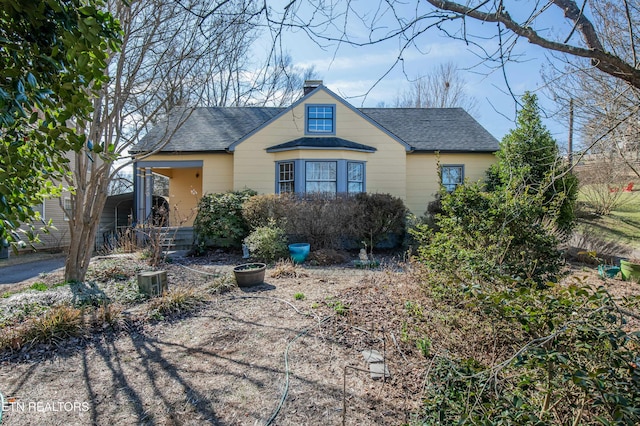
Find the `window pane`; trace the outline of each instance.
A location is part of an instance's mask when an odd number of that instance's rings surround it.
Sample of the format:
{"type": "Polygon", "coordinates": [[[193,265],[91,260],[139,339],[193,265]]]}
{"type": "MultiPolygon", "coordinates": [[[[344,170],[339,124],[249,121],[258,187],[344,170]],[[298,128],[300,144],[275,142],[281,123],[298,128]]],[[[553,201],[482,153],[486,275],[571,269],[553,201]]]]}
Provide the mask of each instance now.
{"type": "Polygon", "coordinates": [[[293,182],[281,182],[279,186],[279,193],[293,193],[294,191],[294,187],[293,182]]]}
{"type": "Polygon", "coordinates": [[[337,162],[306,162],[306,180],[317,181],[315,180],[326,181],[336,181],[337,162]]]}
{"type": "Polygon", "coordinates": [[[38,212],[40,214],[40,218],[41,220],[45,220],[45,213],[44,206],[44,202],[34,206],[33,207],[34,212],[38,212]]]}
{"type": "Polygon", "coordinates": [[[350,162],[349,164],[348,162],[347,191],[351,193],[363,192],[364,174],[364,164],[360,163],[350,162]]]}
{"type": "Polygon", "coordinates": [[[306,192],[313,193],[311,192],[315,192],[336,193],[336,182],[315,182],[311,181],[311,182],[307,181],[306,186],[306,192]]]}
{"type": "Polygon", "coordinates": [[[348,185],[348,192],[351,193],[358,193],[363,192],[362,182],[349,182],[348,185]]]}
{"type": "Polygon", "coordinates": [[[455,190],[456,186],[463,183],[463,166],[442,166],[442,183],[448,192],[455,190]]]}
{"type": "Polygon", "coordinates": [[[337,190],[337,162],[327,162],[311,161],[306,163],[305,175],[306,179],[306,184],[305,188],[306,192],[328,192],[335,193],[337,190]]]}
{"type": "Polygon", "coordinates": [[[349,163],[348,166],[348,180],[351,181],[362,181],[362,164],[358,163],[349,163]]]}
{"type": "Polygon", "coordinates": [[[69,198],[63,198],[63,206],[64,220],[68,221],[71,213],[72,208],[71,199],[69,198]]]}
{"type": "Polygon", "coordinates": [[[294,192],[295,188],[294,182],[295,176],[294,162],[283,162],[279,164],[279,168],[278,185],[279,193],[283,193],[294,192]]]}
{"type": "Polygon", "coordinates": [[[333,121],[334,111],[332,106],[309,106],[307,112],[307,128],[309,132],[328,133],[333,133],[333,121]]]}

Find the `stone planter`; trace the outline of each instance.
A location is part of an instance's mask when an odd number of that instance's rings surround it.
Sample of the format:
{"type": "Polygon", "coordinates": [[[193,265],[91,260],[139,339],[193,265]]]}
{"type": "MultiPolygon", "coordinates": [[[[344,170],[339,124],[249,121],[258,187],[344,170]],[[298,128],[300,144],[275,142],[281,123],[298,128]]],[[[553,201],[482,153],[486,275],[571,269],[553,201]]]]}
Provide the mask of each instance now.
{"type": "Polygon", "coordinates": [[[262,263],[246,263],[234,267],[233,271],[237,283],[239,287],[248,287],[258,285],[263,283],[266,269],[266,264],[262,263]]]}
{"type": "Polygon", "coordinates": [[[152,297],[160,296],[164,292],[168,291],[167,276],[167,271],[145,271],[137,274],[138,287],[140,292],[149,296],[152,297]]]}
{"type": "Polygon", "coordinates": [[[633,261],[629,260],[620,260],[620,268],[622,279],[625,281],[633,281],[640,282],[640,261],[634,260],[633,261]]]}

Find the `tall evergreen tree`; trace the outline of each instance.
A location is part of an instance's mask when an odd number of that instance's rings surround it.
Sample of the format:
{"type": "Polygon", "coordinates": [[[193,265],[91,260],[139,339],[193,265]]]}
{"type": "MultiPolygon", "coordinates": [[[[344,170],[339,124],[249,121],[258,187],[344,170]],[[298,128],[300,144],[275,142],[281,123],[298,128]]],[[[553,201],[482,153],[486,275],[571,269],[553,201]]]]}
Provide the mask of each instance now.
{"type": "Polygon", "coordinates": [[[516,193],[527,193],[541,196],[540,219],[550,219],[560,231],[568,234],[574,223],[574,207],[577,195],[578,182],[561,156],[556,141],[542,122],[536,95],[526,92],[522,98],[523,107],[518,113],[517,126],[504,137],[500,144],[500,149],[497,153],[498,162],[489,172],[487,181],[489,190],[507,190],[516,193]]]}

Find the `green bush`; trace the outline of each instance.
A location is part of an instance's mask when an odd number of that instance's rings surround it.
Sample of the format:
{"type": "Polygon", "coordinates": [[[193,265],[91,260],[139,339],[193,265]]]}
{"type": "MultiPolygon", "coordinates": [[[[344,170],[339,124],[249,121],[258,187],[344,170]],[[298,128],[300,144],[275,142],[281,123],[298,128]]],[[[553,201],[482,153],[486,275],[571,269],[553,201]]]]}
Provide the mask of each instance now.
{"type": "Polygon", "coordinates": [[[247,237],[245,238],[244,242],[249,249],[251,256],[266,263],[274,262],[282,258],[286,258],[288,255],[287,239],[284,230],[276,224],[275,220],[269,219],[266,225],[258,227],[247,237]]]}
{"type": "Polygon", "coordinates": [[[557,143],[542,122],[540,110],[537,104],[537,96],[527,92],[522,98],[522,108],[518,114],[516,128],[511,130],[501,141],[499,150],[496,154],[498,162],[489,169],[486,178],[486,186],[489,191],[498,190],[508,190],[515,193],[541,194],[545,208],[540,210],[539,218],[549,221],[561,232],[563,237],[569,237],[575,223],[575,206],[578,190],[578,181],[560,154],[557,143]]]}
{"type": "Polygon", "coordinates": [[[252,190],[246,189],[242,191],[229,192],[204,195],[200,200],[198,206],[198,212],[194,224],[195,243],[197,247],[207,246],[224,247],[240,247],[243,239],[249,232],[249,227],[242,214],[242,207],[245,201],[257,193],[252,190]]]}
{"type": "Polygon", "coordinates": [[[516,345],[513,353],[505,355],[490,366],[484,366],[472,358],[461,360],[439,357],[435,358],[429,376],[424,401],[422,424],[455,425],[464,420],[470,424],[573,424],[636,425],[640,420],[640,373],[638,352],[640,341],[638,334],[623,330],[626,319],[608,293],[602,288],[595,290],[579,285],[557,286],[543,289],[529,288],[489,289],[474,294],[468,293],[467,303],[481,318],[494,324],[507,323],[512,327],[516,345]]]}
{"type": "Polygon", "coordinates": [[[542,205],[541,194],[531,195],[526,193],[515,195],[507,191],[484,192],[478,184],[466,184],[459,187],[453,193],[442,196],[442,213],[436,216],[437,232],[425,225],[419,225],[411,231],[419,243],[418,259],[434,269],[465,279],[471,278],[491,282],[507,277],[521,282],[532,281],[541,286],[547,281],[555,279],[562,265],[561,253],[557,250],[558,240],[552,228],[540,220],[542,205]]]}

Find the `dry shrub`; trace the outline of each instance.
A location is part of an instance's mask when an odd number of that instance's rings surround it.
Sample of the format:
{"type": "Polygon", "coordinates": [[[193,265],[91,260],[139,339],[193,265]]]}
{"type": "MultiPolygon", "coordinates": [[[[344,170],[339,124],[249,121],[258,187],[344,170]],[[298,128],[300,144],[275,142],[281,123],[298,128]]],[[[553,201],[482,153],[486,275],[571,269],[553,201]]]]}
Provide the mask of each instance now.
{"type": "Polygon", "coordinates": [[[91,325],[95,327],[100,327],[105,328],[110,326],[114,329],[118,329],[122,327],[124,323],[123,306],[120,304],[116,304],[105,301],[101,306],[94,310],[91,320],[91,325]]]}
{"type": "Polygon", "coordinates": [[[100,262],[92,262],[92,263],[87,274],[89,278],[102,282],[111,280],[120,281],[124,281],[136,275],[138,271],[134,268],[131,268],[129,264],[116,259],[107,259],[100,262]]]}
{"type": "Polygon", "coordinates": [[[178,288],[164,293],[160,296],[150,300],[147,307],[147,316],[153,319],[162,319],[167,316],[189,313],[194,311],[204,303],[205,299],[201,293],[191,288],[178,288]]]}
{"type": "Polygon", "coordinates": [[[312,251],[309,255],[308,261],[313,264],[321,266],[329,265],[342,264],[349,260],[349,256],[345,252],[332,249],[320,249],[312,251]]]}
{"type": "Polygon", "coordinates": [[[216,294],[221,294],[231,290],[237,286],[235,279],[232,274],[225,274],[215,278],[208,284],[207,289],[209,293],[216,294]]]}
{"type": "Polygon", "coordinates": [[[312,193],[302,197],[288,194],[276,195],[258,195],[247,200],[243,206],[243,216],[252,228],[263,226],[271,219],[283,226],[290,242],[305,242],[311,244],[313,249],[338,249],[360,247],[362,240],[366,241],[369,247],[383,240],[391,234],[401,237],[404,231],[404,221],[407,210],[401,199],[385,194],[373,194],[363,193],[352,195],[343,195],[312,193]]]}
{"type": "Polygon", "coordinates": [[[631,249],[615,241],[607,241],[603,240],[597,236],[597,232],[593,232],[587,227],[583,233],[574,233],[568,243],[570,248],[566,251],[568,256],[582,262],[595,264],[600,263],[600,259],[611,259],[617,256],[627,256],[631,254],[631,249]],[[584,256],[585,251],[587,253],[596,253],[592,256],[584,256]]]}
{"type": "Polygon", "coordinates": [[[270,278],[297,278],[308,277],[308,274],[295,265],[290,259],[282,259],[276,263],[273,270],[270,274],[270,278]]]}
{"type": "Polygon", "coordinates": [[[264,225],[270,219],[280,219],[286,217],[292,206],[296,201],[295,197],[291,194],[286,193],[284,194],[266,194],[254,196],[245,201],[242,207],[242,216],[252,230],[264,225]]]}
{"type": "Polygon", "coordinates": [[[138,249],[138,241],[137,234],[136,230],[132,227],[128,227],[118,231],[118,237],[116,247],[117,251],[125,253],[135,253],[138,249]]]}
{"type": "Polygon", "coordinates": [[[84,327],[82,319],[82,311],[67,305],[60,305],[52,308],[40,317],[30,319],[19,325],[12,327],[6,327],[0,330],[0,350],[19,350],[24,347],[28,346],[32,346],[38,343],[57,343],[69,337],[78,335],[83,331],[84,327]]]}

